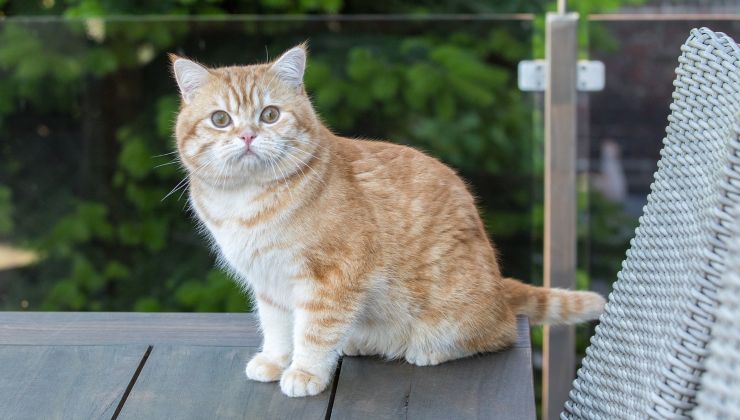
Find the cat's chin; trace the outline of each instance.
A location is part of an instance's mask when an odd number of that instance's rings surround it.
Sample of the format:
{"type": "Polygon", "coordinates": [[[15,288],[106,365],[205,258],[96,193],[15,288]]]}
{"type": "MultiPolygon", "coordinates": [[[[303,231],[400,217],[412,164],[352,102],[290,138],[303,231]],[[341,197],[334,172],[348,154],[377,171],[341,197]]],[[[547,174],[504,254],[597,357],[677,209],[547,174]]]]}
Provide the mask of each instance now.
{"type": "Polygon", "coordinates": [[[233,164],[239,164],[243,165],[252,166],[259,164],[263,161],[262,156],[256,151],[252,149],[246,149],[241,151],[236,155],[229,159],[233,164]]]}
{"type": "Polygon", "coordinates": [[[267,180],[263,180],[262,177],[257,174],[250,174],[248,177],[243,174],[238,174],[215,177],[194,176],[192,173],[190,175],[191,179],[203,187],[224,191],[233,190],[238,190],[247,187],[253,187],[267,182],[267,180]]]}

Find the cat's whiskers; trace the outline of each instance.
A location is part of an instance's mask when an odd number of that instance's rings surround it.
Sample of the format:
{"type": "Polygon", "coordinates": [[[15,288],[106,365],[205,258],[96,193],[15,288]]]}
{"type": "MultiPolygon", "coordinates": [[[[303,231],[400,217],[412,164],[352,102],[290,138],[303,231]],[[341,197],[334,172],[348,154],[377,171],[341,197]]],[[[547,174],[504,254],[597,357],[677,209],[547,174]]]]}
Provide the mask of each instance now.
{"type": "Polygon", "coordinates": [[[153,169],[156,169],[161,167],[175,164],[179,164],[181,162],[178,160],[175,160],[171,161],[154,166],[153,169]]]}
{"type": "MultiPolygon", "coordinates": [[[[298,156],[292,153],[288,150],[284,150],[285,152],[285,156],[290,159],[297,164],[298,164],[298,168],[304,176],[311,175],[315,179],[320,182],[326,185],[325,182],[317,171],[306,161],[302,159],[298,156]],[[303,171],[303,167],[307,168],[311,171],[308,175],[303,171]]],[[[293,150],[300,151],[313,158],[318,158],[309,152],[286,143],[285,142],[284,146],[289,147],[293,150]]]]}
{"type": "Polygon", "coordinates": [[[216,177],[216,185],[219,186],[222,192],[225,190],[225,184],[226,178],[220,179],[225,175],[226,171],[226,168],[231,165],[229,165],[229,161],[227,158],[224,163],[220,167],[216,177]]]}
{"type": "MultiPolygon", "coordinates": [[[[318,158],[317,156],[310,152],[294,145],[286,141],[282,142],[278,142],[270,140],[263,140],[262,143],[268,146],[272,147],[278,151],[280,151],[280,146],[286,146],[292,149],[297,150],[314,159],[318,158]]],[[[309,144],[317,146],[324,148],[325,147],[317,144],[309,143],[304,143],[297,139],[293,139],[299,144],[309,144]]]]}
{"type": "Polygon", "coordinates": [[[288,182],[288,175],[284,173],[278,162],[276,162],[276,165],[278,169],[283,175],[283,182],[291,198],[291,201],[294,201],[295,199],[293,195],[293,192],[288,182]]]}
{"type": "Polygon", "coordinates": [[[223,151],[223,156],[221,166],[216,176],[216,185],[220,187],[223,192],[226,188],[232,166],[234,160],[238,159],[244,147],[240,144],[231,143],[226,146],[223,151]]]}
{"type": "Polygon", "coordinates": [[[303,139],[295,137],[294,139],[297,143],[315,147],[318,149],[322,149],[327,152],[331,153],[331,149],[328,147],[319,143],[313,142],[308,139],[303,139]]]}
{"type": "Polygon", "coordinates": [[[282,179],[281,178],[277,173],[275,169],[276,165],[276,161],[274,157],[270,155],[267,155],[266,157],[269,164],[274,177],[274,179],[270,182],[275,182],[279,184],[282,179]]]}
{"type": "Polygon", "coordinates": [[[187,185],[189,177],[186,175],[175,187],[160,200],[160,202],[162,202],[181,188],[182,188],[187,185]]]}
{"type": "MultiPolygon", "coordinates": [[[[297,163],[297,168],[301,173],[304,177],[308,177],[308,175],[312,175],[310,173],[307,175],[303,170],[301,166],[306,163],[300,161],[298,158],[293,156],[289,151],[285,150],[284,156],[294,162],[297,163]]],[[[320,180],[321,179],[317,178],[316,179],[320,181],[320,180]]]]}
{"type": "Polygon", "coordinates": [[[157,155],[151,156],[151,159],[153,159],[167,156],[172,155],[178,153],[178,151],[176,150],[174,151],[157,155]]]}
{"type": "MultiPolygon", "coordinates": [[[[270,158],[274,161],[276,169],[280,172],[283,183],[285,188],[288,192],[291,198],[291,201],[295,200],[294,199],[292,192],[289,185],[287,181],[288,176],[287,175],[283,170],[280,165],[280,164],[274,156],[270,156],[270,158]]],[[[273,151],[278,151],[274,148],[273,146],[273,151]]]]}
{"type": "MultiPolygon", "coordinates": [[[[189,186],[189,180],[190,174],[187,174],[175,187],[160,200],[161,203],[167,198],[182,188],[189,186]]],[[[203,164],[193,170],[193,173],[195,173],[199,170],[204,169],[213,162],[209,160],[203,164]]],[[[178,198],[178,202],[182,196],[182,192],[178,198]]],[[[183,192],[185,191],[183,188],[183,192]]]]}
{"type": "MultiPolygon", "coordinates": [[[[312,159],[318,160],[319,158],[318,156],[308,151],[290,144],[285,144],[292,149],[299,151],[312,159]]],[[[324,182],[320,175],[309,163],[309,162],[302,159],[298,159],[307,167],[318,177],[324,182]]],[[[324,148],[328,151],[328,149],[321,145],[315,144],[317,146],[324,148]]],[[[305,144],[311,144],[309,143],[302,143],[305,144]]]]}
{"type": "Polygon", "coordinates": [[[277,174],[274,167],[274,158],[273,158],[270,156],[267,157],[269,158],[268,162],[273,173],[275,182],[279,182],[280,179],[277,174]]]}
{"type": "MultiPolygon", "coordinates": [[[[292,149],[297,150],[303,153],[308,157],[312,158],[313,159],[318,159],[318,157],[312,153],[308,151],[296,146],[286,142],[285,144],[286,146],[291,148],[292,149]]],[[[303,143],[298,143],[301,144],[305,144],[303,143]]]]}
{"type": "MultiPolygon", "coordinates": [[[[190,189],[190,184],[191,178],[189,177],[193,174],[197,173],[198,171],[202,171],[209,167],[214,161],[215,160],[211,159],[200,165],[200,166],[193,170],[193,173],[185,177],[188,179],[187,187],[182,189],[182,190],[177,200],[179,202],[185,192],[186,191],[190,189]]],[[[187,204],[187,201],[183,207],[183,210],[187,204]]]]}

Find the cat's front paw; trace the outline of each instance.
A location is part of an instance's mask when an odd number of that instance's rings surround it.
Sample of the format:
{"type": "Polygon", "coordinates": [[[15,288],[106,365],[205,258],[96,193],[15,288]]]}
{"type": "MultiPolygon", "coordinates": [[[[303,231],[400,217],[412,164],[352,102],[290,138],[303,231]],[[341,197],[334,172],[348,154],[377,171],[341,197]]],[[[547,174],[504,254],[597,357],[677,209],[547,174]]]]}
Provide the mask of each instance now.
{"type": "Polygon", "coordinates": [[[409,363],[418,366],[432,366],[437,365],[451,359],[450,356],[435,352],[410,351],[405,354],[405,360],[409,363]]]}
{"type": "Polygon", "coordinates": [[[331,375],[319,376],[294,367],[291,367],[284,372],[280,381],[281,390],[286,395],[290,397],[300,397],[317,395],[327,388],[331,375]]]}
{"type": "Polygon", "coordinates": [[[278,381],[288,364],[289,360],[289,356],[279,357],[270,357],[262,353],[258,353],[246,364],[246,374],[249,379],[262,382],[271,382],[278,381]]]}

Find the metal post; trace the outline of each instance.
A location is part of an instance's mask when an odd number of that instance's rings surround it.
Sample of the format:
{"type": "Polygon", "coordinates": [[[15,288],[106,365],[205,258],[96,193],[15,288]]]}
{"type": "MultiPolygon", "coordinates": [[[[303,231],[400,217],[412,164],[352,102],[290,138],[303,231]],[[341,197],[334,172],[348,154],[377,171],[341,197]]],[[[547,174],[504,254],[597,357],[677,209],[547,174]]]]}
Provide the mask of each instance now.
{"type": "MultiPolygon", "coordinates": [[[[576,118],[577,32],[578,13],[549,13],[547,17],[546,36],[547,82],[545,92],[545,221],[544,244],[544,283],[545,287],[574,288],[576,275],[576,118]]],[[[557,419],[568,396],[575,369],[575,331],[573,327],[544,327],[544,354],[543,373],[542,418],[548,420],[557,419]]]]}

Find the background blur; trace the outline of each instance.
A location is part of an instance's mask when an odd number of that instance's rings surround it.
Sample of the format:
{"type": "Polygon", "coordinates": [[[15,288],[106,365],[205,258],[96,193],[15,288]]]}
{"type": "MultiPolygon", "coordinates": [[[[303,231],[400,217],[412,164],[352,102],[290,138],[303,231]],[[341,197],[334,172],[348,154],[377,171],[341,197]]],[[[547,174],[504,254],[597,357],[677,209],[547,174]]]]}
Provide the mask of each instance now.
{"type": "MultiPolygon", "coordinates": [[[[541,94],[520,92],[516,82],[518,61],[543,57],[544,12],[554,9],[554,1],[494,0],[385,0],[170,0],[153,2],[129,0],[0,1],[0,310],[160,311],[247,311],[251,304],[224,273],[214,268],[214,259],[204,239],[196,234],[185,199],[179,192],[163,199],[185,176],[173,161],[172,125],[178,104],[177,87],[171,78],[166,52],[177,52],[212,66],[261,62],[306,39],[311,43],[306,83],[318,111],[328,125],[341,135],[386,139],[415,146],[457,168],[479,198],[484,221],[501,254],[504,273],[533,283],[541,283],[543,164],[541,94]]],[[[739,0],[700,1],[634,0],[582,0],[568,6],[581,14],[580,56],[605,62],[606,90],[579,95],[579,286],[607,293],[622,260],[648,192],[663,136],[679,49],[692,27],[706,26],[738,38],[740,23],[724,18],[726,12],[740,12],[739,0]]],[[[579,349],[585,347],[590,326],[579,329],[579,349]]],[[[533,330],[535,346],[542,331],[533,330]]]]}

